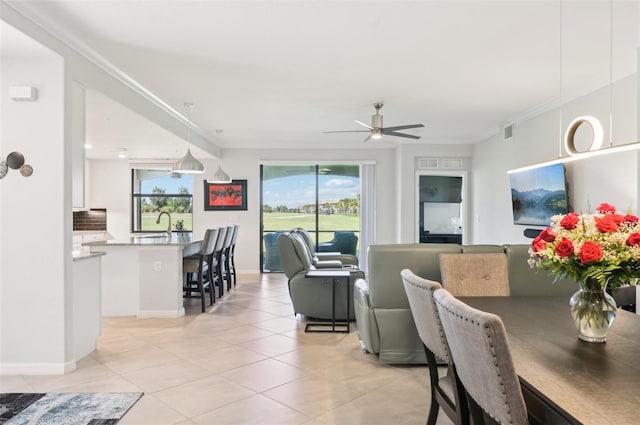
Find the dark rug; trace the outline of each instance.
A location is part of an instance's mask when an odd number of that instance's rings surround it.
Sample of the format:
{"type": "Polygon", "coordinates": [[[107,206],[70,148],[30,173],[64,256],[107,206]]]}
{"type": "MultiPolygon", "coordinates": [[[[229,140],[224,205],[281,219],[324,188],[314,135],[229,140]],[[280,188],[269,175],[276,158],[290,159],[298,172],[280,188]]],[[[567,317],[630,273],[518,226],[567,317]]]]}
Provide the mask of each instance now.
{"type": "Polygon", "coordinates": [[[0,424],[7,425],[39,424],[46,425],[112,425],[118,423],[122,417],[139,399],[144,393],[0,393],[0,424]]]}

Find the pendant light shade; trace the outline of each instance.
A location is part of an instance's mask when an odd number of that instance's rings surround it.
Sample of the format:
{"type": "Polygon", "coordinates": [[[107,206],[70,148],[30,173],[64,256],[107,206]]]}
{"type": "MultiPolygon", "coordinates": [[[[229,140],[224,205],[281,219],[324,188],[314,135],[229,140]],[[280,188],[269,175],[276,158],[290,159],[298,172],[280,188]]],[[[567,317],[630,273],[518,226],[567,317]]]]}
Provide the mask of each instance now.
{"type": "MultiPolygon", "coordinates": [[[[193,156],[188,148],[187,152],[184,157],[177,161],[174,165],[172,172],[182,174],[199,174],[204,173],[205,169],[204,165],[193,156]]],[[[187,132],[187,142],[190,143],[190,130],[191,126],[190,115],[190,111],[193,106],[192,102],[183,104],[187,107],[187,119],[188,123],[187,132]]]]}
{"type": "Polygon", "coordinates": [[[220,164],[217,170],[212,177],[206,180],[210,183],[231,183],[232,181],[231,177],[221,168],[220,164]]]}
{"type": "Polygon", "coordinates": [[[175,164],[172,171],[176,173],[185,174],[197,174],[204,173],[205,169],[203,164],[199,161],[191,154],[190,149],[188,149],[186,155],[178,161],[175,164]]]}

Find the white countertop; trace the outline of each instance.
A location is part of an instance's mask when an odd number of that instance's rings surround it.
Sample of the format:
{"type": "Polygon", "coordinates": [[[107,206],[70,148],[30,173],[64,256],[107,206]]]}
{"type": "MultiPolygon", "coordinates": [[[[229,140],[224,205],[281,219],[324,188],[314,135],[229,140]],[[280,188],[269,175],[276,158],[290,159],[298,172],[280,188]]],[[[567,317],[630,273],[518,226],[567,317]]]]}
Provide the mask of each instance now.
{"type": "Polygon", "coordinates": [[[163,233],[157,233],[153,234],[141,234],[138,236],[132,236],[128,238],[114,239],[86,243],[83,245],[88,245],[93,247],[98,246],[116,246],[120,245],[127,246],[184,246],[202,242],[202,240],[193,240],[191,233],[173,233],[169,236],[163,233]]]}
{"type": "Polygon", "coordinates": [[[107,254],[103,252],[73,252],[73,261],[77,261],[96,257],[101,256],[107,254]]]}

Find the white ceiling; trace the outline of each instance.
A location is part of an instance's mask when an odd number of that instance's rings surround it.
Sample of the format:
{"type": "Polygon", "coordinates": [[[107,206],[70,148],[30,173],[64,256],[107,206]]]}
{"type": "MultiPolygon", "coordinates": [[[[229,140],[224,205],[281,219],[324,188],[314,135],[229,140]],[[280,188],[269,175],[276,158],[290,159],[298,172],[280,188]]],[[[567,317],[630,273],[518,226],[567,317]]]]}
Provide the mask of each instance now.
{"type": "MultiPolygon", "coordinates": [[[[184,102],[195,103],[190,119],[208,133],[210,139],[223,148],[365,148],[407,143],[474,143],[500,130],[503,126],[570,97],[583,94],[636,71],[640,21],[640,1],[604,1],[320,1],[279,2],[271,1],[49,1],[20,3],[21,8],[92,48],[178,111],[185,111],[184,102]],[[419,142],[386,136],[381,140],[362,143],[366,133],[324,134],[328,130],[361,130],[353,119],[369,123],[373,102],[383,101],[384,126],[423,123],[426,128],[406,131],[422,137],[419,142]]],[[[178,138],[149,123],[133,122],[139,117],[95,92],[88,99],[88,137],[95,146],[144,146],[138,155],[147,157],[154,142],[164,155],[184,150],[178,138]]]]}

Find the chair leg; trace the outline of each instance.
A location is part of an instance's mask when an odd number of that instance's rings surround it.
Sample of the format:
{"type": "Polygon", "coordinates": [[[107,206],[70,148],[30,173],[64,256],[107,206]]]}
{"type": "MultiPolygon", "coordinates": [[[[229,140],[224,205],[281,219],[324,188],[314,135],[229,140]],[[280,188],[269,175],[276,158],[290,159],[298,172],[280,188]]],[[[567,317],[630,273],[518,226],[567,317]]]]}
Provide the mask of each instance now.
{"type": "Polygon", "coordinates": [[[227,282],[227,291],[231,290],[232,285],[231,278],[231,273],[229,259],[228,257],[225,257],[225,265],[224,263],[225,269],[225,279],[227,282]]]}
{"type": "Polygon", "coordinates": [[[471,423],[474,425],[485,425],[485,420],[483,411],[481,407],[477,403],[465,390],[466,397],[468,402],[469,410],[471,418],[471,423]]]}
{"type": "Polygon", "coordinates": [[[427,359],[431,391],[431,395],[430,406],[429,412],[427,420],[427,425],[435,425],[436,423],[440,407],[436,398],[436,388],[438,384],[439,376],[437,369],[436,359],[434,354],[424,345],[424,349],[427,359]]]}
{"type": "Polygon", "coordinates": [[[224,280],[222,270],[222,258],[219,258],[217,262],[216,273],[218,277],[219,294],[219,298],[221,298],[224,294],[224,280]]]}
{"type": "Polygon", "coordinates": [[[213,279],[213,276],[210,264],[207,271],[207,272],[209,284],[210,296],[210,302],[212,306],[215,302],[215,283],[213,279]]]}

